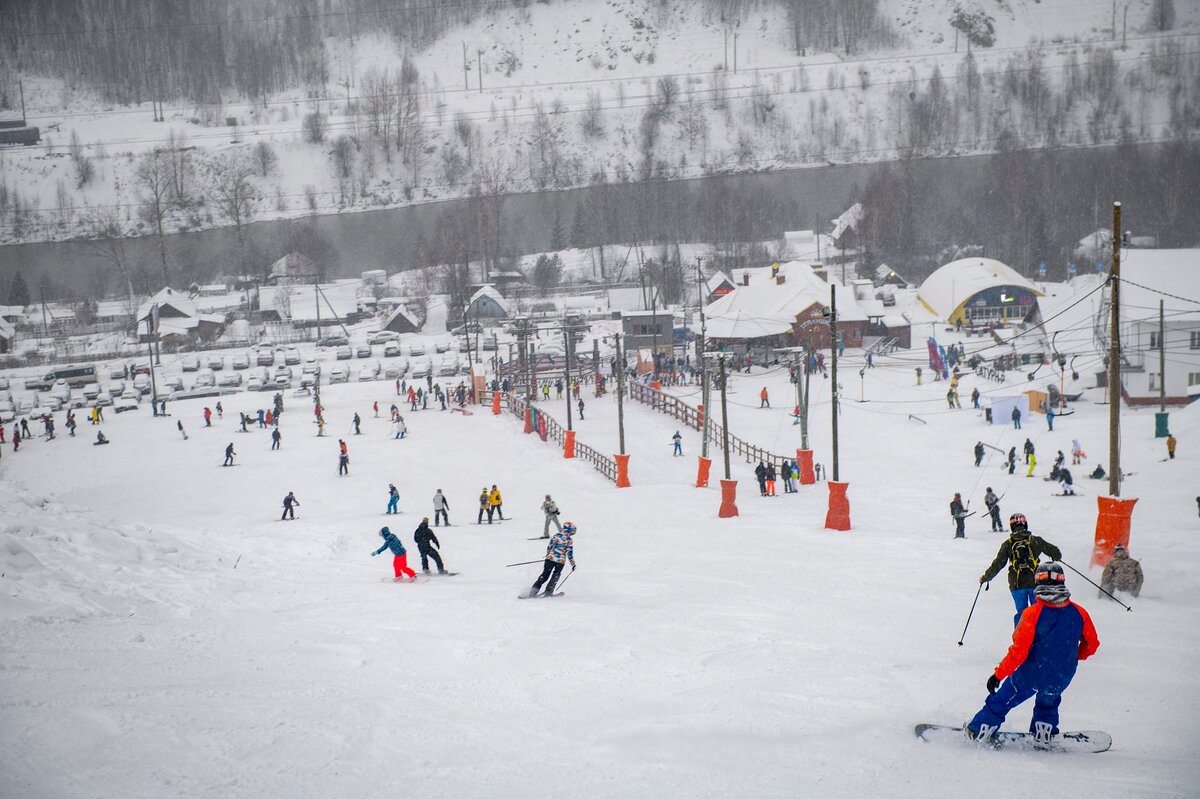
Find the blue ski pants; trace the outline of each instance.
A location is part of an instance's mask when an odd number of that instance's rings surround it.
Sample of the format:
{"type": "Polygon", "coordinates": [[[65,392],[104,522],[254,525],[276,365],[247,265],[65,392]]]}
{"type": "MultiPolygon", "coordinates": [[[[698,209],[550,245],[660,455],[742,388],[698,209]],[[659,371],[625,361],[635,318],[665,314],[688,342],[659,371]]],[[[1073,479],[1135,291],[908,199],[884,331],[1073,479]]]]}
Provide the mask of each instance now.
{"type": "Polygon", "coordinates": [[[1011,592],[1016,609],[1016,614],[1014,617],[1014,627],[1016,627],[1025,608],[1035,604],[1035,593],[1033,588],[1027,589],[1013,589],[1011,592]]]}
{"type": "Polygon", "coordinates": [[[390,496],[386,512],[389,514],[397,513],[398,496],[390,496]]]}
{"type": "Polygon", "coordinates": [[[1029,730],[1034,733],[1037,722],[1045,722],[1051,724],[1053,734],[1058,734],[1059,708],[1062,698],[1061,691],[1055,692],[1037,689],[1023,682],[1022,670],[1018,669],[1015,673],[1002,683],[995,694],[989,695],[982,708],[972,719],[967,727],[976,731],[984,724],[998,728],[1003,724],[1009,711],[1032,697],[1036,698],[1029,730]]]}

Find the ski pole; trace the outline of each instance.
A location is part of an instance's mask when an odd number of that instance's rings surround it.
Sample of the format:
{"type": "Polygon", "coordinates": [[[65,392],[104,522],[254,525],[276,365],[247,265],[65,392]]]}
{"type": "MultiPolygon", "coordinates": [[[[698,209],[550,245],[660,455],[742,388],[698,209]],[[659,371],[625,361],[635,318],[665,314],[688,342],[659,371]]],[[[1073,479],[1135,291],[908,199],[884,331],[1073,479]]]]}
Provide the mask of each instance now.
{"type": "Polygon", "coordinates": [[[981,583],[977,589],[977,594],[972,604],[962,635],[957,643],[959,646],[963,646],[966,632],[973,614],[977,602],[980,595],[981,591],[986,589],[990,591],[990,582],[986,583],[981,583]]]}
{"type": "Polygon", "coordinates": [[[511,564],[507,564],[505,568],[515,566],[526,565],[543,562],[544,558],[542,559],[535,560],[524,562],[511,564]]]}
{"type": "Polygon", "coordinates": [[[1129,612],[1131,612],[1132,608],[1119,600],[1111,593],[1100,586],[1074,567],[1064,561],[1058,561],[1078,574],[1090,583],[1123,607],[1129,612]]]}
{"type": "Polygon", "coordinates": [[[574,572],[575,568],[573,567],[572,569],[565,578],[563,578],[562,582],[557,585],[555,590],[561,590],[561,588],[574,572]]]}

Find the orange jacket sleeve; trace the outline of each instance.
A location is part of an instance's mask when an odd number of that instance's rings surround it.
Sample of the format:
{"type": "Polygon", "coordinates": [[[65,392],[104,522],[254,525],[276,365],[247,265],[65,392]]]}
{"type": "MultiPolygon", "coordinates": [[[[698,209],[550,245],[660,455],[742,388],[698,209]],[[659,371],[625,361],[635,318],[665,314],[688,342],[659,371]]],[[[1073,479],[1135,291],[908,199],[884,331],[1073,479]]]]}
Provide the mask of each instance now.
{"type": "Polygon", "coordinates": [[[1083,627],[1078,652],[1078,659],[1081,661],[1086,659],[1096,652],[1099,646],[1098,636],[1091,619],[1088,613],[1081,607],[1072,603],[1081,615],[1083,620],[1083,627]]]}
{"type": "MultiPolygon", "coordinates": [[[[1039,603],[1025,609],[1017,626],[1014,630],[1012,638],[1013,642],[1006,655],[994,671],[995,676],[1002,680],[1010,676],[1025,661],[1035,636],[1037,624],[1043,605],[1039,603]]],[[[1085,628],[1091,623],[1085,620],[1085,628]]]]}

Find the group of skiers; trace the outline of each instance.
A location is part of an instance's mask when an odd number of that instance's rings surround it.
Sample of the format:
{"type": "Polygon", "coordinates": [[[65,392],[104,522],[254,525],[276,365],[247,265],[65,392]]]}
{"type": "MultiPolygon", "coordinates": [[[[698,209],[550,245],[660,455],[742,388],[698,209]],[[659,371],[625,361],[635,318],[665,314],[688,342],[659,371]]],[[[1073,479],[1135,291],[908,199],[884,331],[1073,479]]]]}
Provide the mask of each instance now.
{"type": "Polygon", "coordinates": [[[760,496],[777,496],[776,489],[776,483],[777,477],[782,480],[785,493],[796,493],[795,481],[799,476],[799,469],[795,461],[784,459],[777,472],[774,462],[760,461],[755,470],[755,476],[760,488],[760,496]]]}

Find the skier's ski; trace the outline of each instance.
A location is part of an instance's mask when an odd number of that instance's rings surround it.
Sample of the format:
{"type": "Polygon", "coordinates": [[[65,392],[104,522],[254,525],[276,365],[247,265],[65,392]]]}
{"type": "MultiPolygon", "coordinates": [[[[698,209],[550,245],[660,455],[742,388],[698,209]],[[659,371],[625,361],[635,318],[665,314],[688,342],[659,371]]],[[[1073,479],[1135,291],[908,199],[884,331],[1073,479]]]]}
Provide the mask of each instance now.
{"type": "Polygon", "coordinates": [[[550,538],[550,536],[535,536],[537,537],[533,537],[526,539],[531,541],[546,540],[550,538]]]}
{"type": "Polygon", "coordinates": [[[1000,749],[1033,750],[1066,753],[1100,753],[1108,750],[1112,744],[1111,735],[1101,731],[1073,731],[1063,732],[1055,736],[1047,743],[1039,744],[1033,734],[1018,732],[997,732],[987,741],[975,742],[968,738],[962,727],[933,724],[917,724],[914,730],[917,737],[926,742],[968,746],[976,746],[1000,749]]]}
{"type": "Polygon", "coordinates": [[[447,572],[433,573],[427,573],[425,576],[430,578],[435,577],[441,577],[456,576],[462,573],[457,572],[453,572],[445,571],[447,572]]]}
{"type": "Polygon", "coordinates": [[[565,592],[557,592],[551,595],[543,594],[545,593],[530,595],[529,593],[518,595],[518,599],[537,598],[550,598],[563,596],[565,592]]]}

